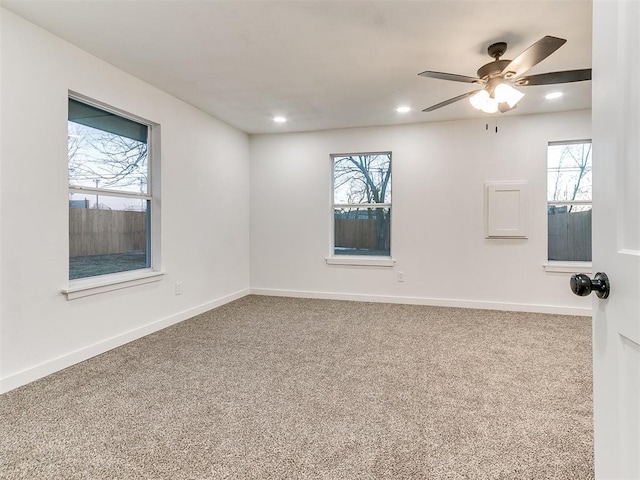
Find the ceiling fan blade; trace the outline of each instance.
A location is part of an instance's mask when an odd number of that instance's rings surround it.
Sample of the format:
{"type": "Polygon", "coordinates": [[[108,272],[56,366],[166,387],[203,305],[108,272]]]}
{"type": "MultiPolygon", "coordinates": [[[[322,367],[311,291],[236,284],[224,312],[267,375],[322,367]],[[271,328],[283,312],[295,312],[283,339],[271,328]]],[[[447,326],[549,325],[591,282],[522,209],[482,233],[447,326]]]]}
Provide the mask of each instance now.
{"type": "Polygon", "coordinates": [[[480,78],[447,73],[431,71],[425,71],[417,75],[421,76],[445,80],[467,83],[484,83],[480,78]]]}
{"type": "Polygon", "coordinates": [[[511,78],[518,77],[549,56],[566,43],[566,39],[550,36],[545,36],[527,49],[510,62],[502,71],[506,78],[511,78]]]}
{"type": "Polygon", "coordinates": [[[592,76],[591,74],[592,70],[590,69],[584,69],[580,70],[572,70],[546,73],[542,74],[520,77],[515,83],[519,86],[544,85],[567,83],[591,80],[592,76]]]}
{"type": "Polygon", "coordinates": [[[452,98],[422,110],[424,112],[429,112],[451,104],[463,99],[469,97],[480,90],[475,90],[452,98]]]}

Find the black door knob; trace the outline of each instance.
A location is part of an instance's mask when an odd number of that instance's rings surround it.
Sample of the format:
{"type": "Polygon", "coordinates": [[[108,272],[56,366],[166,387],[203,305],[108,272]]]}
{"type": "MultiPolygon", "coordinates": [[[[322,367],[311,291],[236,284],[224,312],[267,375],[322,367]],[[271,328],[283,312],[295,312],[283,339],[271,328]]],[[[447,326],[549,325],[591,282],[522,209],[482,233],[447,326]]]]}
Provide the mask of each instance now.
{"type": "Polygon", "coordinates": [[[578,296],[588,296],[593,290],[599,298],[604,299],[609,296],[610,288],[610,284],[607,275],[601,272],[597,272],[592,281],[586,274],[575,274],[571,276],[570,281],[571,290],[578,296]]]}

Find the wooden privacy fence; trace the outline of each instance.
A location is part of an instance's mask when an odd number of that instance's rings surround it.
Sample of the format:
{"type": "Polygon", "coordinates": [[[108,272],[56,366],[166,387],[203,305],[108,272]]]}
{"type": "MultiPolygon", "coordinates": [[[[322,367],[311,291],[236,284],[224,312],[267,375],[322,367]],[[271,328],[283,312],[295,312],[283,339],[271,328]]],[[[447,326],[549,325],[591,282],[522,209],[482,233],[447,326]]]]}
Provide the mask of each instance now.
{"type": "Polygon", "coordinates": [[[377,220],[374,218],[370,219],[364,218],[335,218],[335,246],[339,247],[369,249],[384,249],[389,247],[389,236],[388,219],[383,221],[385,225],[382,241],[378,241],[377,236],[377,220]]]}
{"type": "Polygon", "coordinates": [[[592,257],[592,243],[591,239],[592,219],[592,212],[589,210],[584,212],[562,213],[556,213],[548,215],[548,248],[549,260],[576,261],[591,261],[592,257]]]}
{"type": "Polygon", "coordinates": [[[69,208],[69,227],[70,253],[71,257],[79,256],[122,253],[146,250],[146,213],[142,212],[77,208],[69,208]]]}

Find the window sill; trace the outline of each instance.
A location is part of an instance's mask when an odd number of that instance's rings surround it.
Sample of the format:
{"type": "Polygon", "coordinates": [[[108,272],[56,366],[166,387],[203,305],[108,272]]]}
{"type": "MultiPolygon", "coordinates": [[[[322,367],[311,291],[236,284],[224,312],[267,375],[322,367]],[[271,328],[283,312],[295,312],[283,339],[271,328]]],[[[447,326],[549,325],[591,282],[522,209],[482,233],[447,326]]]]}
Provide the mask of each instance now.
{"type": "Polygon", "coordinates": [[[67,300],[71,300],[97,294],[104,293],[116,290],[159,281],[163,278],[164,273],[150,270],[137,270],[139,271],[113,274],[95,277],[88,279],[82,279],[71,281],[67,287],[62,289],[62,293],[67,296],[67,300]]]}
{"type": "Polygon", "coordinates": [[[543,264],[543,268],[544,268],[546,272],[565,273],[592,273],[592,262],[579,262],[577,261],[573,262],[569,261],[565,262],[557,261],[550,261],[543,264]]]}
{"type": "Polygon", "coordinates": [[[365,266],[393,267],[395,264],[395,259],[391,257],[357,256],[346,256],[333,256],[325,257],[326,263],[329,265],[342,265],[365,266]]]}

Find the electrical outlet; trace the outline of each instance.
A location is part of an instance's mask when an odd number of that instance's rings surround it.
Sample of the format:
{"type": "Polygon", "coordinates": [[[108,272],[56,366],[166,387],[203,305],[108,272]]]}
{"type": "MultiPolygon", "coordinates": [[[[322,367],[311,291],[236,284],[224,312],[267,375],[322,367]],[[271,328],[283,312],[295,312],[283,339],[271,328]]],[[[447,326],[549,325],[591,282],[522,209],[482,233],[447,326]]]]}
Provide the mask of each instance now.
{"type": "Polygon", "coordinates": [[[404,272],[400,271],[397,274],[397,281],[400,282],[404,282],[404,272]]]}
{"type": "Polygon", "coordinates": [[[175,287],[175,295],[181,295],[182,293],[182,282],[176,282],[175,287]]]}

